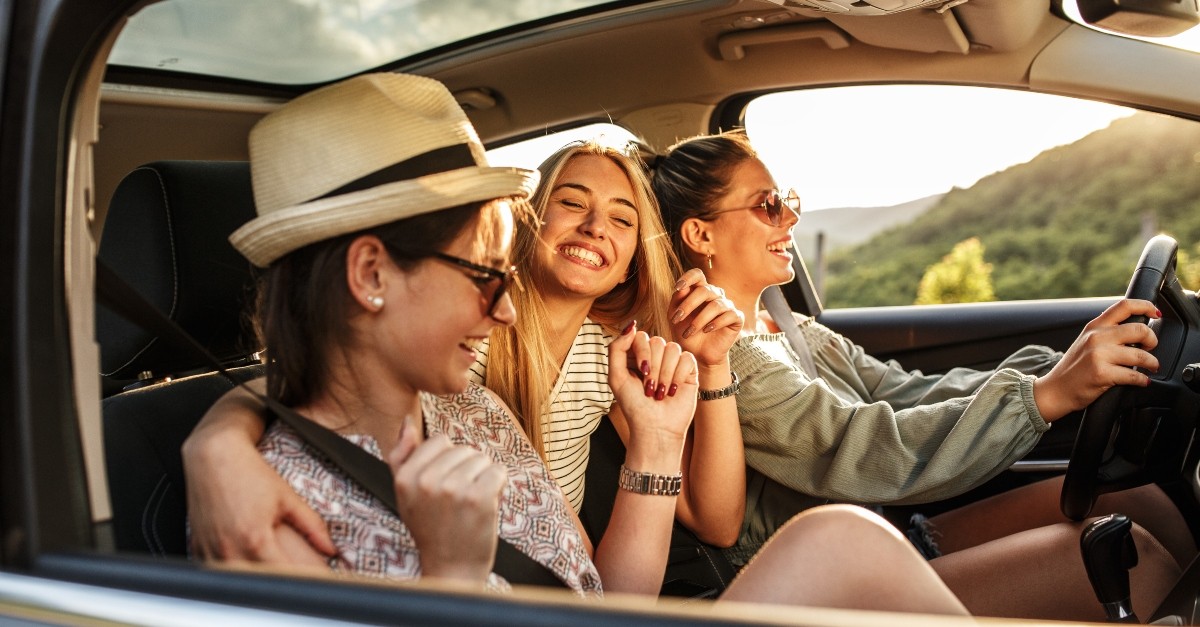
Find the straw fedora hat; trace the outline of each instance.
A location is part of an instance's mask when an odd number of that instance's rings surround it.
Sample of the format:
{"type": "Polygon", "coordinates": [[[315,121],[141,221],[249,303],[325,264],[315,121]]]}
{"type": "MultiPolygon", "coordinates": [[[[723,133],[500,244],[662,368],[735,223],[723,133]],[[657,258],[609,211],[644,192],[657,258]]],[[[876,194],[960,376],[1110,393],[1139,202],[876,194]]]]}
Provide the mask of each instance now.
{"type": "Polygon", "coordinates": [[[442,83],[425,77],[388,73],[359,76],[300,96],[264,118],[252,130],[249,137],[251,173],[258,216],[235,231],[229,238],[233,246],[257,266],[265,267],[289,252],[316,242],[410,217],[469,203],[507,197],[529,197],[538,181],[537,171],[487,166],[484,148],[461,107],[442,83]]]}

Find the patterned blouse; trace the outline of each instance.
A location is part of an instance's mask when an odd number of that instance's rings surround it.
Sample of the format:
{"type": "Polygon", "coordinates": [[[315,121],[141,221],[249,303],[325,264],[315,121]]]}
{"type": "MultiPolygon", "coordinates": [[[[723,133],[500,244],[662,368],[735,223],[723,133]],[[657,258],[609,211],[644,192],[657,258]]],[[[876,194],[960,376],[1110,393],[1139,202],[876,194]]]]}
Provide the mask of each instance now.
{"type": "MultiPolygon", "coordinates": [[[[607,381],[608,369],[608,346],[613,338],[598,324],[586,318],[572,345],[552,392],[549,410],[542,417],[547,461],[551,474],[559,484],[576,512],[582,507],[584,493],[584,479],[590,452],[590,437],[615,400],[607,381]]],[[[471,369],[472,381],[483,386],[487,365],[488,347],[485,343],[471,369]]]]}
{"type": "MultiPolygon", "coordinates": [[[[499,523],[499,536],[548,569],[581,597],[602,597],[601,581],[559,489],[521,430],[487,390],[472,384],[463,394],[441,397],[423,393],[419,395],[427,434],[445,434],[452,442],[481,450],[509,469],[509,483],[502,495],[499,523]]],[[[420,577],[419,552],[411,533],[397,516],[297,435],[292,429],[276,419],[268,429],[258,446],[265,459],[325,519],[338,554],[331,562],[332,569],[371,576],[407,579],[420,577]]],[[[371,436],[346,434],[346,438],[382,460],[378,444],[371,436]]],[[[509,584],[493,572],[488,580],[491,588],[507,589],[509,584]]]]}

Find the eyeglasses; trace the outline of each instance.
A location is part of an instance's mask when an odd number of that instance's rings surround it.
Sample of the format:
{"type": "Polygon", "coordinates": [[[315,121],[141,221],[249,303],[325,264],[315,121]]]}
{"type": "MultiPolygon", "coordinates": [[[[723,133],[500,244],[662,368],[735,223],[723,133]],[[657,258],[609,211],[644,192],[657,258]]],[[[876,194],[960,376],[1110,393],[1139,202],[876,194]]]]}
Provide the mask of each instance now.
{"type": "Polygon", "coordinates": [[[477,275],[467,275],[475,284],[489,304],[487,313],[490,317],[495,317],[496,310],[502,297],[517,274],[516,266],[511,266],[505,271],[477,264],[462,258],[439,252],[432,255],[437,259],[469,270],[477,275]]]}
{"type": "Polygon", "coordinates": [[[742,210],[760,210],[765,212],[768,224],[777,227],[782,224],[784,207],[789,208],[799,219],[801,212],[800,200],[794,189],[789,189],[785,197],[779,190],[771,190],[762,202],[754,206],[716,210],[710,215],[742,210]]]}

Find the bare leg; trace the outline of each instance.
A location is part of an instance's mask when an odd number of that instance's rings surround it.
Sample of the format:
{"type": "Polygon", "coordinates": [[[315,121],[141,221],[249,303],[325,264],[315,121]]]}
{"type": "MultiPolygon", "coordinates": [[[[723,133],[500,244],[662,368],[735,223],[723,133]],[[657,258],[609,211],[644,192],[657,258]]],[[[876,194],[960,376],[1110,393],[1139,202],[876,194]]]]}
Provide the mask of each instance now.
{"type": "Polygon", "coordinates": [[[841,505],[831,505],[808,510],[796,516],[774,534],[734,581],[721,598],[727,600],[828,607],[963,615],[966,610],[913,547],[883,519],[865,509],[841,505]]]}
{"type": "MultiPolygon", "coordinates": [[[[934,569],[974,615],[1102,622],[1106,618],[1087,578],[1078,541],[1084,523],[1060,523],[1015,534],[946,555],[930,562],[934,569]]],[[[1133,607],[1139,618],[1147,619],[1165,597],[1182,572],[1172,557],[1145,529],[1134,525],[1133,535],[1139,554],[1139,564],[1130,572],[1133,607]]]]}
{"type": "MultiPolygon", "coordinates": [[[[1054,478],[1018,488],[931,518],[940,534],[938,544],[944,555],[1023,531],[1067,521],[1058,508],[1063,479],[1054,478]]],[[[1122,513],[1151,533],[1171,554],[1180,566],[1186,566],[1197,554],[1196,544],[1182,515],[1166,495],[1157,486],[1149,485],[1100,496],[1094,509],[1095,514],[1122,513]]]]}

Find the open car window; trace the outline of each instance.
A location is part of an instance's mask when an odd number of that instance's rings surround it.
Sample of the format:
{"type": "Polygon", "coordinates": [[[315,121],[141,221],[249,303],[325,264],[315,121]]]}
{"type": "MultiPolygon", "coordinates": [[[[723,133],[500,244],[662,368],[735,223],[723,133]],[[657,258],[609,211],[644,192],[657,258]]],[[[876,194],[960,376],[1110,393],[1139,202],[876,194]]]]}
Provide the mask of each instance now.
{"type": "Polygon", "coordinates": [[[494,166],[509,166],[535,169],[554,152],[571,142],[589,140],[624,149],[637,139],[628,129],[610,123],[595,123],[550,133],[487,150],[488,163],[494,166]]]}
{"type": "MultiPolygon", "coordinates": [[[[1159,231],[1192,243],[1200,232],[1200,124],[1189,120],[1095,102],[1011,90],[927,85],[895,85],[828,88],[770,94],[753,100],[746,111],[747,133],[780,186],[797,188],[805,211],[794,236],[825,305],[833,308],[1121,295],[1144,242],[1159,231]]],[[[1190,247],[1180,251],[1179,277],[1186,288],[1200,287],[1200,248],[1190,247]]]]}

